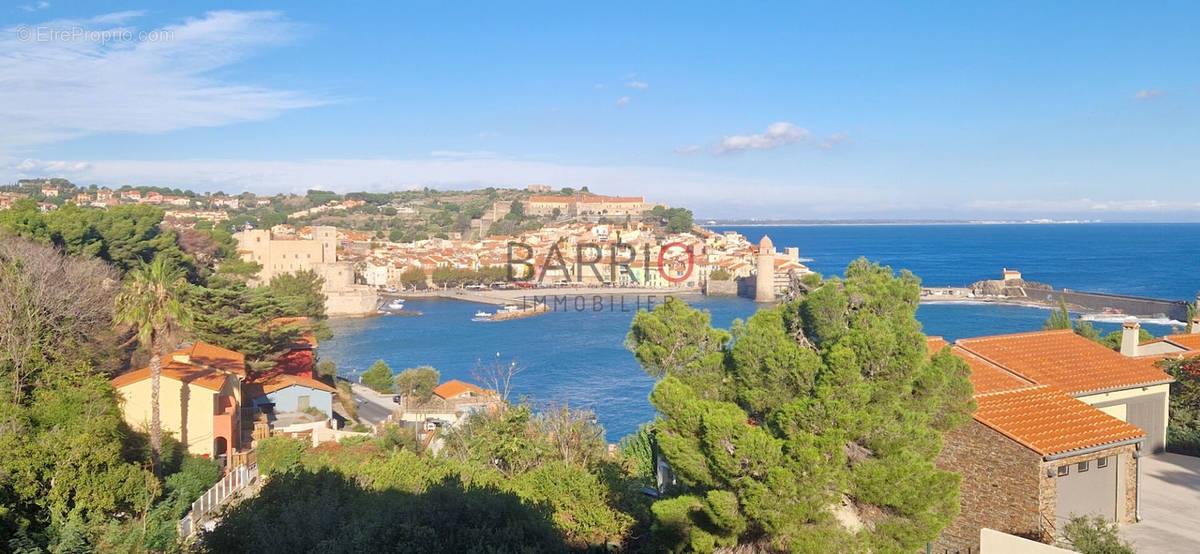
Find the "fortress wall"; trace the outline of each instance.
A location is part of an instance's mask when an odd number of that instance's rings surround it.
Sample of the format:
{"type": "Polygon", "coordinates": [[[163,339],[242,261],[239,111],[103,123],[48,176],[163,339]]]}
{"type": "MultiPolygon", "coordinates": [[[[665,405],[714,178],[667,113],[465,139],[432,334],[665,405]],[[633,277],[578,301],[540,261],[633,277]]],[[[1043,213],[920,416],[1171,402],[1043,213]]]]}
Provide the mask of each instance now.
{"type": "Polygon", "coordinates": [[[739,285],[737,280],[731,279],[725,281],[709,280],[705,282],[704,294],[710,296],[739,296],[739,285]]]}

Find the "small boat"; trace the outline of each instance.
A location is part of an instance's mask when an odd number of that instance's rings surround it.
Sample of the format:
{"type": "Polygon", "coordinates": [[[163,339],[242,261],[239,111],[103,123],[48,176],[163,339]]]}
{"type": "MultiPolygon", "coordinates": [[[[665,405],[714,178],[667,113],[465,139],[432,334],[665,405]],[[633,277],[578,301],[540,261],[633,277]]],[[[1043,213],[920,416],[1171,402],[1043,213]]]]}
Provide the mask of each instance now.
{"type": "Polygon", "coordinates": [[[489,317],[493,314],[486,312],[482,311],[478,311],[473,315],[476,317],[489,317]]]}
{"type": "Polygon", "coordinates": [[[503,312],[504,311],[509,312],[518,310],[518,307],[515,305],[506,305],[502,307],[503,312]]]}
{"type": "Polygon", "coordinates": [[[472,319],[472,321],[482,322],[487,321],[492,321],[493,314],[483,311],[477,311],[472,319]]]}
{"type": "Polygon", "coordinates": [[[404,299],[397,298],[381,306],[377,311],[384,313],[389,313],[403,311],[404,309],[404,299]]]}

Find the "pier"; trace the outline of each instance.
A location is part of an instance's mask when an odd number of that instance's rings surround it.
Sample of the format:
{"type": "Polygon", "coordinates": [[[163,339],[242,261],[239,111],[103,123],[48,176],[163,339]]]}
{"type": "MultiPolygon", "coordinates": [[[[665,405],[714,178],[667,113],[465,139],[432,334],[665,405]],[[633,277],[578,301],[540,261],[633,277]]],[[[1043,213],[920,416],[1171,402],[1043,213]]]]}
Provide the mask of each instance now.
{"type": "Polygon", "coordinates": [[[1086,313],[1112,312],[1118,314],[1143,318],[1165,317],[1177,321],[1186,322],[1188,318],[1189,303],[1181,300],[1170,300],[1127,295],[1057,289],[1045,284],[1023,280],[1019,271],[1005,269],[1002,273],[1002,279],[978,281],[966,287],[922,287],[920,300],[924,303],[951,302],[986,302],[1055,308],[1064,302],[1069,310],[1086,313]]]}

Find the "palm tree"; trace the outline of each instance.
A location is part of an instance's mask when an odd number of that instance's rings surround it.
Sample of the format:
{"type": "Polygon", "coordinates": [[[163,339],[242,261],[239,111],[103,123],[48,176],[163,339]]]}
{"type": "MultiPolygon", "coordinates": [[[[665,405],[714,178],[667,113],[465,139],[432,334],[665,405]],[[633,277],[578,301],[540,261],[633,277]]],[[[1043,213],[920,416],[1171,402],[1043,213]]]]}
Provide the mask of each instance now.
{"type": "Polygon", "coordinates": [[[140,266],[130,271],[125,282],[115,300],[114,319],[117,323],[130,325],[136,332],[136,337],[141,345],[150,351],[151,403],[150,441],[153,470],[158,475],[161,456],[162,436],[160,416],[160,380],[162,368],[161,356],[170,344],[168,340],[176,335],[191,319],[190,310],[180,301],[185,283],[185,270],[161,256],[156,256],[151,263],[142,262],[140,266]]]}

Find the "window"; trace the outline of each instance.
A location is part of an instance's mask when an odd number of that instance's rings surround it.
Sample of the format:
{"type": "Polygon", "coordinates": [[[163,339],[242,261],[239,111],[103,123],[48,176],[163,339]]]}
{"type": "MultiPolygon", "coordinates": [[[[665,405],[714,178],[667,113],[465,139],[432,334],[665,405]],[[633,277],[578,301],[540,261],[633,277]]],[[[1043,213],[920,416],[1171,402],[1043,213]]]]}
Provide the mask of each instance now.
{"type": "Polygon", "coordinates": [[[1079,462],[1077,465],[1077,469],[1080,473],[1088,471],[1090,462],[1084,461],[1086,462],[1079,462]]]}
{"type": "Polygon", "coordinates": [[[1097,468],[1100,469],[1106,468],[1108,465],[1108,460],[1106,456],[1105,458],[1103,458],[1097,459],[1097,468]]]}
{"type": "Polygon", "coordinates": [[[1064,465],[1057,468],[1057,475],[1061,477],[1061,476],[1065,476],[1069,474],[1069,465],[1064,465]]]}

